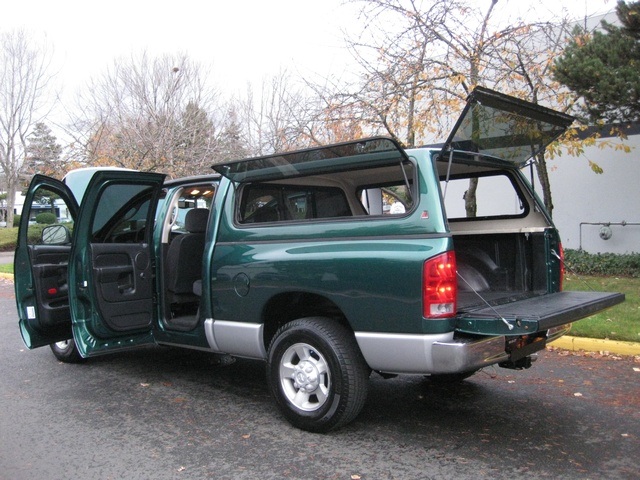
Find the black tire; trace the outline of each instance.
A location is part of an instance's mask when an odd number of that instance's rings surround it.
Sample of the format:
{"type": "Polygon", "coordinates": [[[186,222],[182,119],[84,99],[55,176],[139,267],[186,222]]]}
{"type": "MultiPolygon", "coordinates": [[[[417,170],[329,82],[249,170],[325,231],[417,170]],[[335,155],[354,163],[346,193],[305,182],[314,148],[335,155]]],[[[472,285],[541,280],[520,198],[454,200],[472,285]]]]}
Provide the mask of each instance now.
{"type": "Polygon", "coordinates": [[[439,385],[446,385],[459,383],[475,374],[478,370],[473,370],[468,372],[445,374],[436,374],[427,376],[427,377],[431,383],[439,385]]]}
{"type": "Polygon", "coordinates": [[[50,344],[50,347],[55,357],[60,361],[66,363],[79,363],[84,361],[78,350],[74,340],[72,339],[67,340],[50,344]]]}
{"type": "Polygon", "coordinates": [[[370,371],[358,347],[352,332],[330,319],[321,317],[310,317],[296,320],[286,324],[277,331],[269,347],[267,367],[267,382],[281,412],[292,425],[303,430],[322,433],[341,427],[352,421],[360,412],[365,402],[368,389],[368,379],[370,371]]]}

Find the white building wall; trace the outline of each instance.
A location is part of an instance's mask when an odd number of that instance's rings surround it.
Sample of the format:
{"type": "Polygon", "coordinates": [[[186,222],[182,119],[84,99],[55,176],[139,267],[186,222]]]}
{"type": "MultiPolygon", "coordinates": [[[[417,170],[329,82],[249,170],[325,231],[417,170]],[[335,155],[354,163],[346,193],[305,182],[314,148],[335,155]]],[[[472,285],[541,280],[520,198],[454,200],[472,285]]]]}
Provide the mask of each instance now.
{"type": "MultiPolygon", "coordinates": [[[[610,148],[600,149],[596,146],[587,148],[581,157],[561,156],[549,161],[549,174],[554,205],[553,219],[560,232],[564,248],[576,249],[580,248],[591,253],[640,253],[640,135],[631,135],[624,142],[632,148],[630,154],[610,148]],[[606,241],[599,237],[602,225],[589,225],[588,223],[610,223],[612,237],[606,241]],[[601,174],[594,173],[589,166],[589,160],[595,162],[605,171],[601,174]],[[624,221],[627,225],[621,226],[624,221]]],[[[620,143],[620,140],[610,138],[609,141],[620,143]]]]}
{"type": "Polygon", "coordinates": [[[24,203],[25,197],[22,193],[18,192],[15,196],[14,203],[14,213],[17,215],[21,215],[24,207],[24,203]]]}

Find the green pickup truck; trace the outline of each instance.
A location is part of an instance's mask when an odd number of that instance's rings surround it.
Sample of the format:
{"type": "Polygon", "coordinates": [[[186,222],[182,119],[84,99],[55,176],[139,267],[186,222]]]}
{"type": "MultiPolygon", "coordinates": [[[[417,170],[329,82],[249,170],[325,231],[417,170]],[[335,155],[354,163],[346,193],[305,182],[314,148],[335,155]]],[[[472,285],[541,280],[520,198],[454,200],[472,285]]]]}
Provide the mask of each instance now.
{"type": "Polygon", "coordinates": [[[366,401],[369,375],[420,374],[437,381],[458,381],[491,364],[514,369],[530,368],[535,353],[569,330],[570,323],[625,300],[622,294],[562,291],[563,259],[559,234],[522,170],[530,158],[565,131],[572,117],[479,87],[472,94],[450,137],[440,146],[405,150],[390,138],[373,138],[215,165],[212,174],[167,181],[162,174],[117,170],[93,171],[89,184],[74,196],[70,175],[65,183],[36,174],[26,197],[15,256],[15,289],[21,335],[29,349],[49,345],[58,359],[69,362],[153,343],[208,351],[265,361],[267,381],[280,411],[295,427],[323,433],[354,420],[366,401]],[[34,240],[32,217],[45,209],[68,221],[45,227],[39,240],[34,240]]]}

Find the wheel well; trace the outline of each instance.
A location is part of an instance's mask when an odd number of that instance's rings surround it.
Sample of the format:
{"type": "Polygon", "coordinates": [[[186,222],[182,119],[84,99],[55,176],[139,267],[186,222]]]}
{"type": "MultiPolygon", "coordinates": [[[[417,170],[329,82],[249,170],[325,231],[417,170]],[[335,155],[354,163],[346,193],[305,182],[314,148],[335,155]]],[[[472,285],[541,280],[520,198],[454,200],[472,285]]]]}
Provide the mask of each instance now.
{"type": "Polygon", "coordinates": [[[289,292],[276,295],[271,299],[265,307],[263,314],[264,331],[263,336],[265,348],[268,348],[274,335],[281,326],[291,321],[299,318],[316,316],[327,317],[335,320],[346,327],[350,330],[352,330],[344,314],[336,304],[327,298],[316,294],[305,292],[289,292]]]}

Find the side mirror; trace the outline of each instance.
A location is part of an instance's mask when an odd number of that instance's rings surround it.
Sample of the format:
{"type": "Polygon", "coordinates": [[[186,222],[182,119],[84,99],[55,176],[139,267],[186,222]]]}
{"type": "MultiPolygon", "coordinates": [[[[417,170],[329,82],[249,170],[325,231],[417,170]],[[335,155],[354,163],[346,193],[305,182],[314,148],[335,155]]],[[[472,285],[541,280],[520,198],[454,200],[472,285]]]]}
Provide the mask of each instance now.
{"type": "Polygon", "coordinates": [[[41,243],[48,245],[60,245],[69,244],[71,241],[71,234],[69,230],[66,226],[62,225],[51,225],[43,228],[41,236],[41,243]]]}

